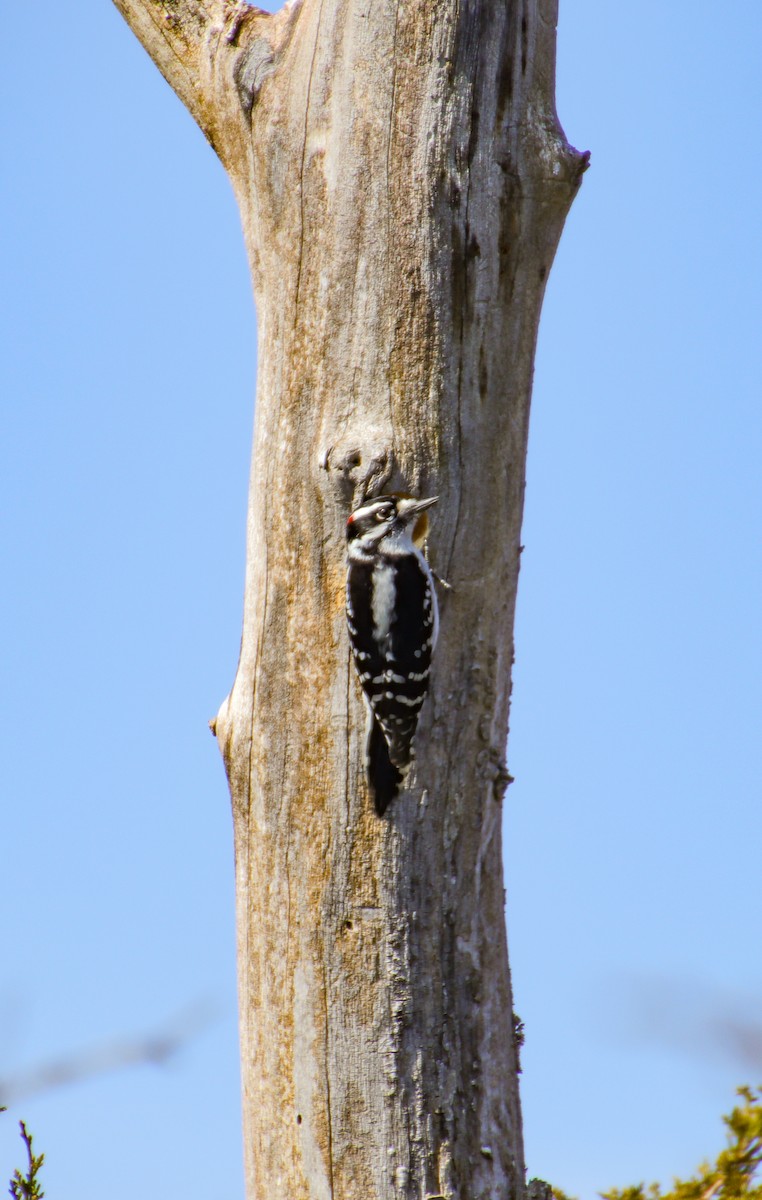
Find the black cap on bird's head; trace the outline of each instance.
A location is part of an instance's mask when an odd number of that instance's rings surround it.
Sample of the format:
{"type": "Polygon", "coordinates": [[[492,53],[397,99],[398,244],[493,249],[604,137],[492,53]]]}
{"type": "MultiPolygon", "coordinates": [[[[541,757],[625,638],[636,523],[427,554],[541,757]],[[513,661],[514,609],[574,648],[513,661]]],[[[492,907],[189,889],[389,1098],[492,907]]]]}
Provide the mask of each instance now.
{"type": "Polygon", "coordinates": [[[371,500],[365,501],[354,510],[348,518],[346,530],[348,540],[377,533],[379,538],[403,529],[414,523],[413,540],[424,540],[428,527],[428,518],[422,516],[426,510],[437,502],[438,497],[419,499],[398,495],[378,496],[371,500]],[[421,517],[426,526],[422,534],[418,532],[417,525],[421,517]]]}

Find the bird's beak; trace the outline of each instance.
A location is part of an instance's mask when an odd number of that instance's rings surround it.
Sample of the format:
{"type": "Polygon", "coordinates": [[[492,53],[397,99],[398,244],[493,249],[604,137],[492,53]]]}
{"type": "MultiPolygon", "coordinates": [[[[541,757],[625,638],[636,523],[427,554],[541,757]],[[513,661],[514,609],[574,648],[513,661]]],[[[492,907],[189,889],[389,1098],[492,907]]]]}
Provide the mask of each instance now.
{"type": "Polygon", "coordinates": [[[412,499],[404,499],[398,502],[397,508],[398,514],[406,522],[438,502],[438,496],[429,498],[420,500],[412,499]]]}

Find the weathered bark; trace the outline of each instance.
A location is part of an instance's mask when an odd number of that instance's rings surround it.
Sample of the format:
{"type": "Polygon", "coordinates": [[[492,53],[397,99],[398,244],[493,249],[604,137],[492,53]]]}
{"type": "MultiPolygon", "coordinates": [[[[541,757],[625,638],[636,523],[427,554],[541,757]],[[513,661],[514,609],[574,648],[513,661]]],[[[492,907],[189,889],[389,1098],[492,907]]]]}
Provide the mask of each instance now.
{"type": "Polygon", "coordinates": [[[229,172],[240,205],[259,318],[259,361],[243,640],[237,677],[215,723],[233,799],[238,893],[240,1003],[247,1187],[250,1200],[355,1200],[436,1197],[503,1200],[524,1193],[524,1171],[511,993],[504,925],[500,827],[532,362],[542,295],[559,236],[586,160],[566,143],[553,107],[556,0],[302,0],[273,16],[218,0],[115,0],[204,131],[229,172]],[[380,820],[368,800],[361,766],[365,716],[350,660],[344,617],[344,523],[354,496],[385,484],[392,490],[439,495],[430,545],[431,563],[453,586],[441,599],[442,626],[409,789],[380,820]]]}

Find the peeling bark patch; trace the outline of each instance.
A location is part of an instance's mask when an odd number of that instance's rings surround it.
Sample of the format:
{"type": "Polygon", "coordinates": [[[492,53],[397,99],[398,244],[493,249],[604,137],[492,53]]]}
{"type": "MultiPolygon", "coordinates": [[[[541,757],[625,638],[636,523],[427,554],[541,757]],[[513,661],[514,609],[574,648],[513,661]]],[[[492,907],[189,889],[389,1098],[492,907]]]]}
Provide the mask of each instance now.
{"type": "Polygon", "coordinates": [[[479,351],[478,383],[480,399],[484,401],[488,398],[489,390],[489,379],[486,355],[484,345],[482,344],[479,351]]]}
{"type": "Polygon", "coordinates": [[[475,235],[467,229],[466,232],[467,239],[466,248],[466,263],[478,258],[482,255],[479,243],[475,235]]]}
{"type": "Polygon", "coordinates": [[[467,156],[467,164],[469,168],[473,165],[474,160],[480,145],[479,133],[480,125],[480,114],[478,109],[474,107],[471,113],[471,118],[467,156]]]}

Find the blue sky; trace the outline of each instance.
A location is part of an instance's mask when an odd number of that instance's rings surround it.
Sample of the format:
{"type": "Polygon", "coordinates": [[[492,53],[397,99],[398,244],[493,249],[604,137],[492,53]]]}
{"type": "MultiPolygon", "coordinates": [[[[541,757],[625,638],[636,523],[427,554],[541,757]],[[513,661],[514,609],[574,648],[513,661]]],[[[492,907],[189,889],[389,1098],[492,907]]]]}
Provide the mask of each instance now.
{"type": "MultiPolygon", "coordinates": [[[[527,1025],[523,1087],[529,1170],[588,1200],[601,1188],[686,1172],[723,1143],[720,1119],[738,1083],[762,1081],[762,1054],[752,1035],[762,1024],[760,925],[760,494],[759,63],[762,11],[750,2],[657,5],[561,0],[558,107],[570,141],[593,154],[549,283],[537,357],[518,624],[505,838],[509,934],[517,1009],[527,1025]]],[[[3,103],[3,258],[0,475],[4,576],[0,772],[3,805],[0,1006],[0,1080],[99,1044],[161,1030],[197,1003],[212,1016],[167,1066],[124,1069],[15,1103],[0,1123],[0,1176],[22,1161],[15,1121],[27,1118],[46,1154],[46,1191],[60,1200],[125,1200],[150,1193],[220,1200],[241,1195],[232,858],[227,791],[215,744],[205,727],[233,680],[240,634],[245,512],[255,369],[254,316],[237,213],[223,171],[196,127],[107,2],[8,11],[3,103]]]]}

